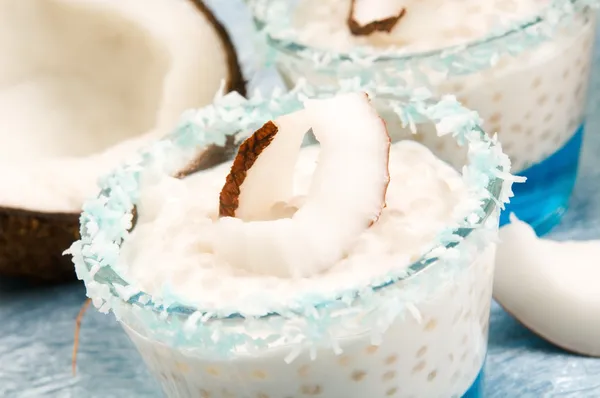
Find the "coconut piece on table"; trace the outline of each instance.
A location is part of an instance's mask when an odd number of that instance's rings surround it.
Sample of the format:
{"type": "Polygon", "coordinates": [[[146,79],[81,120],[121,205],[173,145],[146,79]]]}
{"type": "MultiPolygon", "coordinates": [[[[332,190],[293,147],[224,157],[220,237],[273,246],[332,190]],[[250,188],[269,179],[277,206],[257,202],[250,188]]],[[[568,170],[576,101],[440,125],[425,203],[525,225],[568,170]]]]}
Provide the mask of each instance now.
{"type": "Polygon", "coordinates": [[[600,240],[584,241],[569,241],[561,242],[538,238],[532,227],[512,216],[511,223],[500,230],[500,243],[497,250],[493,292],[496,300],[505,310],[531,331],[551,343],[567,351],[588,356],[600,356],[600,289],[598,285],[600,278],[600,240]]]}
{"type": "Polygon", "coordinates": [[[54,1],[0,1],[0,50],[4,49],[6,55],[0,68],[5,84],[0,92],[0,165],[3,171],[0,175],[0,274],[49,281],[75,280],[72,262],[61,254],[78,237],[80,209],[85,199],[96,194],[96,180],[149,141],[167,134],[185,110],[209,104],[225,80],[225,91],[237,90],[244,95],[244,83],[233,45],[226,31],[202,0],[86,0],[58,0],[54,1]]]}
{"type": "Polygon", "coordinates": [[[385,124],[364,93],[351,93],[328,99],[306,101],[304,110],[267,123],[241,146],[220,198],[221,218],[217,221],[214,242],[215,255],[233,266],[255,273],[289,277],[306,277],[325,270],[341,259],[361,233],[377,220],[385,204],[385,196],[389,179],[388,167],[390,140],[385,124]],[[265,221],[247,221],[238,217],[239,208],[251,216],[278,205],[284,200],[293,201],[292,188],[293,169],[301,142],[307,127],[311,128],[320,145],[320,151],[315,172],[309,190],[300,207],[291,217],[265,221]],[[237,179],[246,164],[246,179],[237,179]],[[249,174],[255,164],[257,168],[255,173],[249,174]],[[246,206],[241,199],[253,205],[246,206]]]}
{"type": "Polygon", "coordinates": [[[405,0],[352,0],[350,14],[348,18],[348,26],[352,34],[358,36],[364,36],[369,35],[375,32],[390,32],[404,15],[406,13],[405,0]]]}

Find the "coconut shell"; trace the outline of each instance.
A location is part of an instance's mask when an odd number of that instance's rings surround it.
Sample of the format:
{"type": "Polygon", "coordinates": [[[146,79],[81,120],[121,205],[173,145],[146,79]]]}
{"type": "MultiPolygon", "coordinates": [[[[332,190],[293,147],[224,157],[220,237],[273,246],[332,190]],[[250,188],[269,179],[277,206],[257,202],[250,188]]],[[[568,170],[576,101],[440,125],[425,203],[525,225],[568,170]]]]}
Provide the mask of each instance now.
{"type": "Polygon", "coordinates": [[[227,92],[235,91],[244,96],[246,95],[246,84],[239,64],[236,50],[225,28],[208,7],[204,3],[202,0],[191,0],[196,6],[205,16],[209,22],[213,25],[225,48],[229,73],[228,81],[225,88],[227,92]]]}
{"type": "MultiPolygon", "coordinates": [[[[35,283],[58,283],[76,280],[76,276],[72,263],[71,258],[62,254],[74,241],[79,239],[79,213],[48,213],[41,211],[32,211],[13,208],[5,208],[0,206],[0,276],[10,276],[24,278],[35,283]]],[[[225,88],[227,92],[236,91],[242,95],[246,95],[246,83],[243,78],[234,46],[225,28],[217,19],[210,9],[200,0],[191,0],[214,27],[223,44],[226,53],[229,75],[225,88]]],[[[195,165],[197,170],[207,165],[195,165]]],[[[194,172],[193,167],[187,173],[194,172]]]]}
{"type": "Polygon", "coordinates": [[[79,238],[79,214],[47,213],[5,208],[0,208],[0,275],[22,277],[44,283],[60,282],[75,279],[75,272],[70,258],[62,255],[63,251],[70,247],[73,241],[79,238]]]}

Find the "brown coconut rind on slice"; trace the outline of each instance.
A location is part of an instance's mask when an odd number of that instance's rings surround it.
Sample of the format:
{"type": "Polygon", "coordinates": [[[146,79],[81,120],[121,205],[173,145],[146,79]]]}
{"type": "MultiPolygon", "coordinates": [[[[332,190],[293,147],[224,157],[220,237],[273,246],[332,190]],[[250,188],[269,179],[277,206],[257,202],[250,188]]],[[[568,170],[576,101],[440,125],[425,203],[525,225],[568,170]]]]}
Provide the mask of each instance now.
{"type": "Polygon", "coordinates": [[[349,28],[351,33],[356,36],[367,36],[377,32],[384,32],[389,33],[406,13],[406,9],[402,8],[397,14],[381,20],[376,20],[362,26],[355,18],[354,12],[356,0],[351,0],[351,7],[347,22],[349,28]]]}
{"type": "Polygon", "coordinates": [[[236,91],[240,94],[244,96],[246,95],[246,84],[239,64],[236,50],[227,31],[220,21],[216,17],[212,11],[206,6],[202,0],[191,0],[212,25],[220,38],[224,47],[226,53],[229,75],[225,87],[226,92],[236,91]]]}
{"type": "Polygon", "coordinates": [[[240,189],[247,175],[248,171],[256,161],[264,149],[268,147],[278,132],[278,127],[271,121],[269,121],[247,139],[241,145],[220,194],[219,203],[219,217],[234,217],[239,204],[240,189]]]}
{"type": "Polygon", "coordinates": [[[0,275],[25,278],[35,283],[56,283],[75,279],[75,271],[70,258],[62,255],[63,251],[70,247],[73,241],[79,238],[79,215],[66,213],[47,213],[5,208],[0,208],[0,275]]]}
{"type": "MultiPolygon", "coordinates": [[[[67,282],[76,280],[76,275],[70,257],[62,255],[63,251],[70,247],[72,242],[79,239],[79,213],[56,213],[0,207],[0,276],[7,276],[23,278],[33,283],[52,284],[67,282]]],[[[226,30],[202,0],[190,0],[214,27],[223,44],[229,70],[229,75],[225,87],[226,92],[235,91],[242,95],[246,95],[246,86],[233,44],[226,30]]]]}

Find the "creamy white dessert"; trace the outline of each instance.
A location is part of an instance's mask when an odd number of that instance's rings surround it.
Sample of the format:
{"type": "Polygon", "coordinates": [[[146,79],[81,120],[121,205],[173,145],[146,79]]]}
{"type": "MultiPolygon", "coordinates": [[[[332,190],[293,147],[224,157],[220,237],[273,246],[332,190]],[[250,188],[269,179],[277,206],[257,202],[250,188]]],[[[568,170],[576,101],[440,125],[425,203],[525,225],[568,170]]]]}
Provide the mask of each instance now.
{"type": "MultiPolygon", "coordinates": [[[[583,123],[589,68],[594,38],[595,17],[592,12],[581,12],[538,45],[522,50],[522,29],[518,28],[511,43],[512,49],[494,39],[482,46],[478,56],[467,57],[463,71],[450,61],[444,61],[441,53],[425,60],[416,58],[425,52],[474,43],[497,32],[507,31],[507,27],[532,19],[549,5],[548,0],[453,0],[439,1],[433,0],[379,1],[393,4],[406,11],[389,32],[376,31],[368,35],[352,35],[347,22],[351,7],[351,0],[301,0],[295,10],[290,4],[297,41],[313,49],[346,54],[360,47],[376,54],[391,51],[391,61],[376,61],[371,65],[357,64],[354,71],[350,66],[345,72],[337,66],[328,71],[326,63],[317,68],[315,63],[292,53],[279,53],[278,67],[288,85],[294,85],[299,78],[305,78],[316,86],[360,74],[367,68],[380,77],[400,77],[414,87],[426,84],[439,94],[455,94],[464,105],[479,112],[485,122],[484,128],[491,133],[498,133],[506,153],[510,156],[515,170],[520,171],[540,162],[564,146],[583,123]],[[403,72],[394,59],[403,55],[414,57],[409,63],[411,70],[403,72]],[[476,67],[481,60],[489,58],[494,54],[492,67],[476,67]]],[[[464,151],[458,150],[450,138],[441,141],[434,137],[415,137],[435,151],[436,155],[455,165],[464,164],[464,151]]],[[[396,138],[408,138],[410,134],[400,128],[390,131],[396,138]]],[[[457,54],[465,52],[459,48],[457,54]]]]}
{"type": "MultiPolygon", "coordinates": [[[[313,396],[355,398],[374,397],[446,397],[463,395],[479,375],[485,359],[495,244],[483,231],[474,231],[461,245],[467,255],[460,264],[438,261],[417,274],[374,291],[382,303],[374,309],[366,298],[353,303],[353,312],[343,308],[332,312],[338,320],[330,324],[316,314],[282,318],[276,314],[249,322],[236,317],[210,320],[210,313],[237,312],[249,317],[263,315],[260,298],[266,296],[292,311],[304,298],[332,298],[347,287],[385,284],[381,278],[395,270],[400,274],[435,245],[436,235],[461,216],[461,203],[466,200],[467,189],[461,175],[417,142],[405,141],[390,144],[384,126],[364,98],[351,94],[334,100],[320,100],[308,105],[303,113],[269,122],[242,145],[235,161],[179,179],[149,169],[142,180],[135,227],[123,243],[116,269],[155,299],[173,300],[204,311],[184,320],[182,329],[168,336],[179,343],[179,332],[198,336],[178,345],[151,338],[155,330],[144,311],[135,307],[118,310],[119,319],[169,397],[304,397],[313,396]],[[218,346],[203,342],[200,318],[218,325],[219,334],[242,330],[249,338],[236,341],[233,351],[225,355],[218,346]],[[293,331],[311,323],[329,337],[313,341],[293,331]],[[297,149],[307,128],[311,128],[321,145],[297,149]],[[387,311],[388,320],[369,321],[374,311],[387,311]],[[259,148],[266,139],[267,146],[250,153],[245,150],[259,148]],[[234,201],[227,194],[234,183],[234,201]],[[254,343],[262,338],[265,344],[258,349],[254,343]],[[278,333],[287,337],[267,338],[278,333]]],[[[496,211],[486,220],[493,232],[498,219],[496,211]]]]}

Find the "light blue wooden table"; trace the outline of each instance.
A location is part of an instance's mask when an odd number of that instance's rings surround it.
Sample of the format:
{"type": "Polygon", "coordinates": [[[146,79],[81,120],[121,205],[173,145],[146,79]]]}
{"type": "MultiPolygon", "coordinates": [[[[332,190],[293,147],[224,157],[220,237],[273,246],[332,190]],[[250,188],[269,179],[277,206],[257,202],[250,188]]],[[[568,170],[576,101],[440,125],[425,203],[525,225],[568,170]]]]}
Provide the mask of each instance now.
{"type": "MultiPolygon", "coordinates": [[[[82,328],[78,375],[74,378],[71,373],[71,353],[73,337],[74,319],[85,297],[83,287],[79,284],[35,290],[25,289],[11,281],[0,281],[0,396],[8,398],[17,397],[71,397],[94,398],[160,397],[159,387],[150,377],[131,343],[113,318],[93,311],[88,312],[82,328]]],[[[600,360],[573,356],[552,347],[523,328],[496,305],[492,307],[486,389],[488,398],[555,397],[600,398],[600,360]]],[[[600,85],[597,90],[593,83],[590,105],[593,114],[588,121],[580,175],[570,209],[563,222],[551,235],[557,239],[583,239],[600,238],[600,165],[597,160],[600,149],[600,85]]],[[[238,0],[212,0],[219,17],[227,22],[239,48],[249,48],[247,15],[240,8],[238,0]]],[[[262,80],[262,86],[274,84],[274,80],[267,77],[262,80]]],[[[242,60],[250,62],[250,52],[242,52],[242,60]]],[[[600,77],[600,62],[597,62],[595,81],[600,77]]]]}

